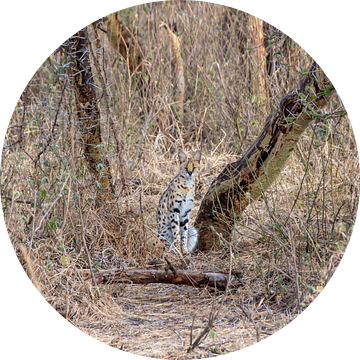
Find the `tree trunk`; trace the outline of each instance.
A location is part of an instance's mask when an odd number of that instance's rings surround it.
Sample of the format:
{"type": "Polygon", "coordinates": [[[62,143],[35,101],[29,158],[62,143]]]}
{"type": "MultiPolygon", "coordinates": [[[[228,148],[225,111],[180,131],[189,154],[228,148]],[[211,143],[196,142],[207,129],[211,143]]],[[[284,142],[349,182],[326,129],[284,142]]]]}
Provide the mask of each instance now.
{"type": "Polygon", "coordinates": [[[83,124],[83,129],[84,153],[88,163],[90,171],[99,179],[99,189],[102,201],[110,201],[114,190],[110,170],[110,166],[108,160],[103,156],[100,120],[100,113],[94,88],[92,71],[90,66],[89,53],[87,46],[87,38],[84,28],[69,39],[70,46],[69,54],[73,62],[72,66],[76,96],[77,115],[79,122],[83,124]]]}
{"type": "Polygon", "coordinates": [[[300,83],[299,87],[292,90],[281,100],[279,108],[266,119],[265,125],[260,135],[243,157],[228,165],[213,182],[203,200],[198,213],[195,224],[199,230],[199,250],[208,250],[218,245],[222,237],[227,240],[231,239],[235,221],[239,219],[245,208],[252,202],[259,198],[271,185],[284,167],[301,136],[314,118],[319,116],[319,110],[324,106],[331,95],[335,90],[322,70],[314,62],[300,83]]]}
{"type": "Polygon", "coordinates": [[[184,71],[184,62],[181,51],[181,43],[179,37],[175,34],[175,30],[171,28],[166,22],[162,21],[160,26],[165,28],[170,38],[170,42],[172,47],[173,52],[173,56],[172,61],[174,65],[176,73],[176,82],[175,84],[177,93],[175,99],[175,111],[179,117],[183,117],[184,111],[185,86],[184,71]]]}
{"type": "Polygon", "coordinates": [[[264,43],[263,20],[253,16],[250,16],[250,25],[252,29],[252,33],[253,37],[252,40],[252,45],[256,54],[257,71],[256,72],[252,82],[252,87],[253,85],[255,95],[259,98],[257,99],[263,103],[264,103],[267,98],[266,91],[266,53],[264,43]]]}
{"type": "Polygon", "coordinates": [[[121,56],[126,63],[127,63],[131,78],[134,76],[137,80],[137,87],[142,97],[145,97],[145,87],[147,83],[144,77],[146,68],[143,64],[143,53],[137,40],[127,27],[125,27],[119,14],[116,12],[109,15],[107,21],[107,35],[111,45],[121,56]]]}

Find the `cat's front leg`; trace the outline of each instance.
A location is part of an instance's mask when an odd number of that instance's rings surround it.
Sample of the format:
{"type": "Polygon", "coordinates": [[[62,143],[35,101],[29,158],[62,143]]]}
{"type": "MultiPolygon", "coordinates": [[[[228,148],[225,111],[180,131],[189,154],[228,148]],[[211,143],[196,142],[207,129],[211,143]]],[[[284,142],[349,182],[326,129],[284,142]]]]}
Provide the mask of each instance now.
{"type": "Polygon", "coordinates": [[[174,241],[173,242],[171,247],[170,250],[177,252],[181,254],[181,249],[180,230],[180,220],[179,211],[180,210],[176,211],[178,209],[174,209],[174,213],[170,215],[170,223],[174,241]]]}

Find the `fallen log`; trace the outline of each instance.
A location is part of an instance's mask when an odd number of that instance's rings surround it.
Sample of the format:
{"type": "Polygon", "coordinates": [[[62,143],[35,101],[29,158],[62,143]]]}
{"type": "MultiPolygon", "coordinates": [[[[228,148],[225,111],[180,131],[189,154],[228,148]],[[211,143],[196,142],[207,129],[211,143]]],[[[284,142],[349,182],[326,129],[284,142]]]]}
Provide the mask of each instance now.
{"type": "MultiPolygon", "coordinates": [[[[180,284],[197,287],[207,286],[215,287],[218,289],[225,289],[228,278],[228,274],[209,272],[178,270],[176,272],[176,276],[172,271],[158,270],[136,270],[117,269],[113,270],[107,270],[101,271],[95,274],[95,279],[97,284],[129,283],[142,284],[157,283],[180,284]]],[[[235,276],[231,275],[229,286],[235,288],[240,285],[240,281],[235,276]]],[[[86,272],[90,273],[88,269],[86,272]]]]}

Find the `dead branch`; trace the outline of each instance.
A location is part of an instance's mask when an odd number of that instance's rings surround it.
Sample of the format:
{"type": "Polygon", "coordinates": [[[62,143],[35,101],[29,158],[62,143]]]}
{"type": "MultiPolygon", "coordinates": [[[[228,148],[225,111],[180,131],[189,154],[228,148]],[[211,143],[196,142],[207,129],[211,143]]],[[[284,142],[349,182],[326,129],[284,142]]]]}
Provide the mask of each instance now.
{"type": "MultiPolygon", "coordinates": [[[[176,275],[171,272],[163,270],[152,270],[142,269],[136,270],[117,269],[113,270],[105,270],[95,274],[95,280],[97,284],[129,283],[130,282],[137,284],[162,283],[173,284],[180,285],[180,284],[197,287],[207,286],[216,287],[218,289],[225,290],[227,285],[233,288],[240,286],[240,282],[235,277],[235,276],[222,273],[194,271],[176,270],[176,275]]],[[[90,274],[90,270],[84,270],[84,274],[86,274],[86,279],[90,274]]]]}

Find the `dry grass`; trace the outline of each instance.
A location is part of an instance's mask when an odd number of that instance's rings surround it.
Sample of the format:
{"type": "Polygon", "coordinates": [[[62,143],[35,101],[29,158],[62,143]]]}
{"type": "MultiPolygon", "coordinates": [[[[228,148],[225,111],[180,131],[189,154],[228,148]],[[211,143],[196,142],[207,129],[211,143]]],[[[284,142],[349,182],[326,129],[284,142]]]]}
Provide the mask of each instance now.
{"type": "MultiPolygon", "coordinates": [[[[156,240],[155,211],[159,197],[177,171],[176,150],[181,147],[190,152],[202,146],[203,153],[202,169],[197,182],[197,194],[203,195],[213,179],[227,163],[236,159],[253,142],[263,125],[266,115],[275,108],[281,98],[301,77],[299,70],[307,68],[310,58],[296,43],[266,23],[268,61],[272,67],[267,74],[267,98],[259,101],[259,87],[253,87],[259,73],[249,27],[249,15],[205,3],[180,2],[174,7],[162,2],[121,11],[122,19],[137,36],[145,57],[151,64],[148,88],[142,98],[136,88],[136,76],[130,78],[128,70],[102,33],[98,32],[101,48],[94,39],[93,47],[102,69],[101,75],[92,68],[98,88],[106,153],[116,185],[117,196],[113,204],[99,204],[93,177],[87,170],[82,151],[82,124],[76,121],[73,88],[69,85],[60,105],[67,61],[62,51],[52,56],[40,67],[15,110],[9,126],[3,151],[1,177],[3,211],[12,243],[22,265],[48,302],[76,327],[109,345],[138,354],[160,358],[200,358],[241,349],[269,336],[290,322],[310,304],[327,283],[338,266],[349,240],[357,211],[359,179],[357,148],[349,119],[340,113],[343,109],[340,98],[334,98],[326,111],[333,115],[327,119],[321,119],[306,132],[289,162],[272,187],[244,213],[242,220],[236,224],[236,234],[233,240],[233,267],[239,275],[241,287],[230,292],[209,335],[192,353],[186,354],[192,329],[194,339],[206,325],[212,308],[220,304],[224,295],[211,289],[158,284],[144,285],[129,284],[100,286],[98,299],[91,282],[83,279],[80,271],[89,267],[81,240],[84,232],[94,269],[145,267],[149,261],[163,258],[162,246],[156,240]],[[175,98],[168,37],[158,27],[161,20],[175,18],[182,40],[186,86],[185,116],[178,119],[171,105],[175,98]],[[35,161],[49,138],[57,108],[59,114],[54,138],[38,162],[35,161]],[[107,92],[102,92],[100,76],[106,80],[107,92]],[[75,156],[71,156],[71,136],[75,141],[75,156]]],[[[229,271],[228,249],[224,246],[221,250],[191,255],[189,269],[229,271]]],[[[202,200],[196,198],[193,210],[193,220],[202,200]]],[[[171,261],[178,267],[184,266],[170,253],[171,261]]]]}

